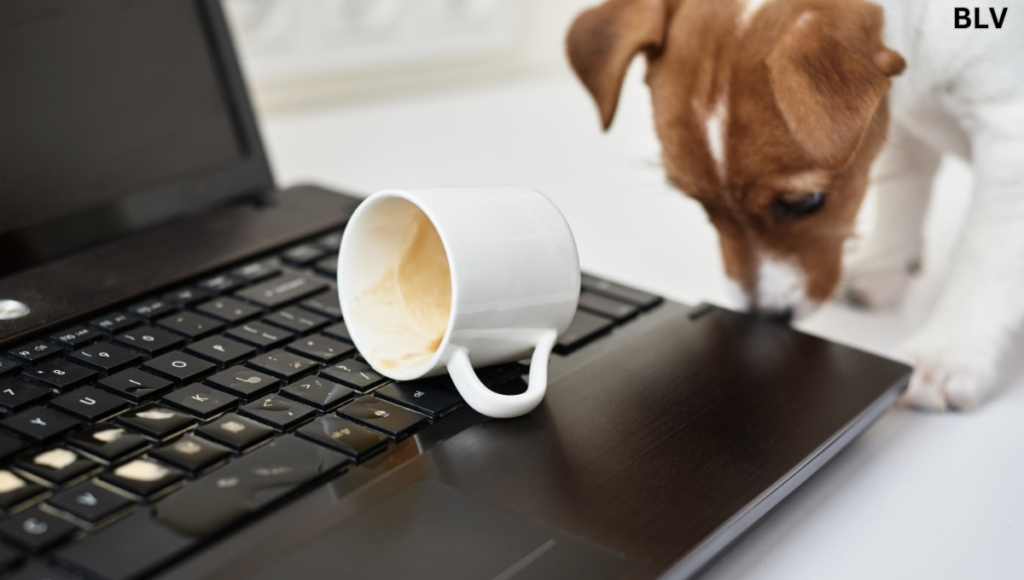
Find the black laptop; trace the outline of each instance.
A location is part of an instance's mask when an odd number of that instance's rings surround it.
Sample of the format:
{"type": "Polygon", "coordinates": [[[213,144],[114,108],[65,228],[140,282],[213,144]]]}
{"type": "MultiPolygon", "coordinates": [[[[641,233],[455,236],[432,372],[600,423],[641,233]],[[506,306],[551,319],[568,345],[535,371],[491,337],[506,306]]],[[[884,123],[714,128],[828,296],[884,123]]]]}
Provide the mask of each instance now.
{"type": "MultiPolygon", "coordinates": [[[[349,339],[336,294],[336,256],[343,227],[359,200],[312,186],[276,190],[218,2],[175,0],[2,0],[0,52],[0,574],[15,578],[235,578],[518,580],[691,578],[883,413],[903,390],[910,370],[903,365],[709,305],[686,306],[607,280],[584,275],[579,310],[551,362],[548,397],[533,413],[511,420],[490,420],[467,408],[447,378],[392,383],[368,367],[349,339]]],[[[523,391],[525,366],[513,363],[480,370],[489,387],[504,394],[523,391]]]]}

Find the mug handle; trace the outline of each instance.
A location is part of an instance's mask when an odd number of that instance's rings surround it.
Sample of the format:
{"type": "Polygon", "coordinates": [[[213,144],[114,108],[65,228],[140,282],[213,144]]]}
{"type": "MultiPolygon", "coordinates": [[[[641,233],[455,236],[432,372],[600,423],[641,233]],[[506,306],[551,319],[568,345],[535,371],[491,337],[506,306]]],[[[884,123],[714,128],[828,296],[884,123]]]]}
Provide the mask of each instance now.
{"type": "Polygon", "coordinates": [[[539,405],[545,395],[547,383],[548,358],[557,340],[557,331],[551,330],[544,333],[539,340],[531,358],[528,386],[526,392],[516,395],[502,395],[490,390],[480,381],[471,365],[466,347],[458,347],[447,361],[447,369],[460,394],[471,407],[481,414],[496,418],[508,418],[520,416],[529,412],[539,405]]]}

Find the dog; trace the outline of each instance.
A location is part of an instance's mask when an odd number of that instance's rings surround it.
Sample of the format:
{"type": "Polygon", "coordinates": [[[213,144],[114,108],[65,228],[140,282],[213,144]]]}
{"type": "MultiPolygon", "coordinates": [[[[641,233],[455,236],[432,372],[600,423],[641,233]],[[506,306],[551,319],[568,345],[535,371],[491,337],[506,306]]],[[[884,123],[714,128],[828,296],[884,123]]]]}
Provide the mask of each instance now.
{"type": "Polygon", "coordinates": [[[634,57],[643,53],[664,168],[672,185],[701,203],[718,233],[726,274],[748,311],[785,321],[808,314],[836,293],[864,306],[883,307],[898,304],[922,262],[922,226],[933,179],[945,151],[971,161],[975,174],[971,205],[942,293],[926,323],[899,348],[915,369],[903,402],[936,410],[973,408],[995,385],[1000,357],[1024,319],[1024,20],[1022,2],[1002,8],[967,10],[967,22],[988,27],[963,29],[964,9],[945,0],[689,0],[611,0],[579,14],[566,37],[570,64],[597,104],[604,129],[611,125],[625,74],[634,57]],[[879,219],[862,252],[843,265],[843,251],[870,180],[878,187],[879,219]]]}

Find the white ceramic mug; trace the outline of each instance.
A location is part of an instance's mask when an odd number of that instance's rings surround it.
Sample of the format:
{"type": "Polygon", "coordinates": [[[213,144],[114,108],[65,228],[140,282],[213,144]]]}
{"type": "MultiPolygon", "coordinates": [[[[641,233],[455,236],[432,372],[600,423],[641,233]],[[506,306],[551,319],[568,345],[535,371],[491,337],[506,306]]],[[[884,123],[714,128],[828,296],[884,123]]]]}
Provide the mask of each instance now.
{"type": "Polygon", "coordinates": [[[380,191],[366,199],[355,211],[346,228],[339,253],[338,285],[341,307],[350,335],[362,355],[377,372],[396,380],[411,380],[448,371],[465,401],[478,412],[493,417],[515,417],[533,410],[541,401],[546,390],[548,357],[559,336],[566,331],[574,316],[580,293],[579,259],[571,230],[556,206],[546,196],[526,187],[505,186],[501,187],[454,187],[380,191]],[[525,359],[532,352],[528,389],[518,396],[494,393],[480,382],[473,368],[525,359]]]}

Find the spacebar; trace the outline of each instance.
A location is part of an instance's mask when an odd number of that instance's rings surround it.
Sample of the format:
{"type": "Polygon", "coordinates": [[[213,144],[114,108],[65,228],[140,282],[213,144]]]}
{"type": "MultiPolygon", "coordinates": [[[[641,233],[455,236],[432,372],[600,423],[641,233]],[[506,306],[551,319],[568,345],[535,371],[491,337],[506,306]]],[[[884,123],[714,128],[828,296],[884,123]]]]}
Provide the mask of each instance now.
{"type": "Polygon", "coordinates": [[[178,532],[194,536],[204,537],[218,532],[237,521],[264,508],[282,497],[335,471],[351,461],[346,456],[297,438],[293,435],[286,435],[257,450],[198,480],[158,504],[154,510],[157,519],[178,532]]]}
{"type": "Polygon", "coordinates": [[[93,576],[113,580],[125,580],[139,576],[190,549],[196,543],[267,507],[284,496],[335,472],[350,462],[347,457],[290,435],[286,435],[208,475],[195,481],[156,505],[152,510],[141,509],[134,514],[57,552],[58,559],[93,576]]]}
{"type": "Polygon", "coordinates": [[[154,520],[150,511],[146,509],[140,509],[133,514],[94,534],[89,535],[77,542],[58,551],[54,556],[61,562],[84,572],[89,576],[112,580],[127,580],[141,576],[161,566],[190,549],[197,543],[197,539],[179,534],[154,520]]]}

